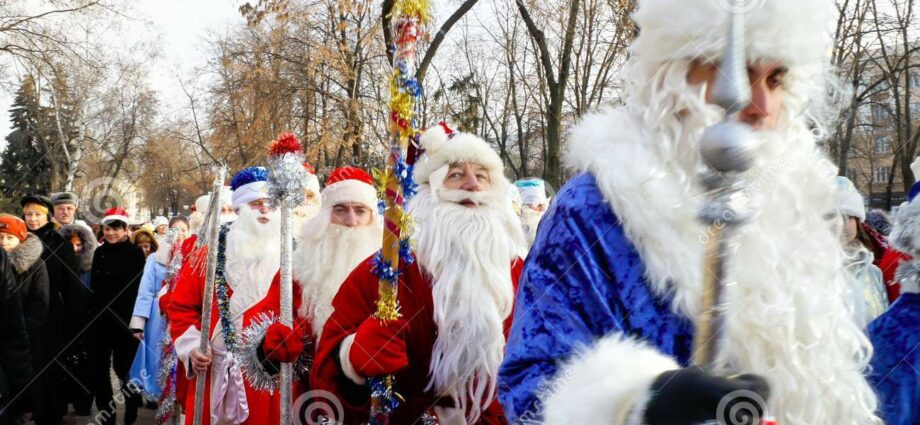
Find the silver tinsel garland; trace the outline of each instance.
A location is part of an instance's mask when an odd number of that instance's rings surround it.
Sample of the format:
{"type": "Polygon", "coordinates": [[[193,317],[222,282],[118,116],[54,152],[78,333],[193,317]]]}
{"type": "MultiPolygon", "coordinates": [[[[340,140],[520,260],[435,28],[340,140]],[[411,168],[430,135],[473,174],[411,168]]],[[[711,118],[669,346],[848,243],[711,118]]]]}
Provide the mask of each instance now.
{"type": "Polygon", "coordinates": [[[286,153],[282,155],[269,156],[268,161],[268,169],[269,173],[268,186],[270,197],[291,207],[300,206],[305,200],[305,190],[307,186],[308,172],[304,166],[304,156],[299,153],[286,153]]]}
{"type": "Polygon", "coordinates": [[[264,340],[268,328],[275,323],[279,323],[279,318],[273,314],[259,313],[252,321],[242,334],[242,341],[239,345],[238,352],[241,367],[246,380],[256,389],[260,391],[267,391],[272,395],[280,386],[279,375],[271,375],[265,371],[259,358],[258,351],[264,340]]]}

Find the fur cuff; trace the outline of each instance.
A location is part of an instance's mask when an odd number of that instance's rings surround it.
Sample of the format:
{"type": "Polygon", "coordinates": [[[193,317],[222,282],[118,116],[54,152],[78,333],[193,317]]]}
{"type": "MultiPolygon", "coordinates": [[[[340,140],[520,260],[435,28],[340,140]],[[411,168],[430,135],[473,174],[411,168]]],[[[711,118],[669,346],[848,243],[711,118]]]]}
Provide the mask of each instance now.
{"type": "Polygon", "coordinates": [[[186,378],[191,379],[196,376],[195,372],[191,366],[190,359],[190,354],[192,350],[198,348],[200,344],[201,333],[196,326],[190,326],[184,333],[175,340],[174,347],[176,354],[180,361],[184,364],[186,373],[186,378]]]}
{"type": "Polygon", "coordinates": [[[132,317],[129,323],[129,329],[136,329],[145,330],[145,326],[146,324],[147,318],[139,316],[132,316],[132,317]]]}
{"type": "Polygon", "coordinates": [[[256,390],[272,393],[278,389],[280,385],[277,368],[267,368],[264,357],[260,356],[261,350],[268,328],[279,321],[278,316],[260,313],[243,332],[242,342],[239,348],[241,368],[246,379],[256,390]]]}
{"type": "Polygon", "coordinates": [[[354,383],[360,385],[365,385],[366,379],[358,374],[355,370],[349,359],[349,353],[355,338],[355,334],[351,334],[344,338],[340,346],[339,354],[339,358],[343,373],[354,383]]]}
{"type": "Polygon", "coordinates": [[[541,398],[544,408],[545,425],[591,423],[621,425],[637,425],[641,423],[647,401],[651,384],[663,372],[680,368],[674,360],[643,343],[616,334],[603,338],[591,348],[576,356],[563,367],[541,398]]]}

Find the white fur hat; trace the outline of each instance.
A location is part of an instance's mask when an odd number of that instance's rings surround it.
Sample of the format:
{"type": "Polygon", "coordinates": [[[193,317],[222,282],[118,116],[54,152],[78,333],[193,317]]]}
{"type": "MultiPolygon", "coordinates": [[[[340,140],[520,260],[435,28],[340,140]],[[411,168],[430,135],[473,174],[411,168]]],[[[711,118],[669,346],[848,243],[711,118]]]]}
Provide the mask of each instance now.
{"type": "MultiPolygon", "coordinates": [[[[661,63],[676,59],[699,59],[707,61],[716,61],[722,57],[726,40],[732,0],[640,0],[634,18],[640,32],[631,46],[633,61],[650,68],[643,70],[653,72],[661,63]]],[[[739,9],[744,13],[744,37],[746,54],[749,60],[767,59],[779,61],[785,65],[819,65],[827,61],[830,53],[830,24],[834,15],[833,3],[829,0],[743,0],[739,9]]]]}
{"type": "Polygon", "coordinates": [[[336,205],[348,202],[360,203],[376,213],[378,205],[377,193],[372,177],[364,170],[354,167],[341,167],[334,170],[330,175],[322,192],[322,208],[331,209],[336,205]]]}
{"type": "Polygon", "coordinates": [[[849,179],[839,175],[836,180],[835,208],[837,212],[843,215],[851,217],[856,217],[860,222],[864,222],[866,216],[864,198],[849,179]]]}
{"type": "Polygon", "coordinates": [[[423,185],[430,184],[430,178],[433,173],[454,163],[469,162],[484,166],[494,176],[504,176],[504,166],[498,155],[486,141],[472,134],[451,131],[446,125],[440,124],[427,129],[420,138],[420,143],[425,152],[415,164],[414,178],[418,184],[423,185]]]}

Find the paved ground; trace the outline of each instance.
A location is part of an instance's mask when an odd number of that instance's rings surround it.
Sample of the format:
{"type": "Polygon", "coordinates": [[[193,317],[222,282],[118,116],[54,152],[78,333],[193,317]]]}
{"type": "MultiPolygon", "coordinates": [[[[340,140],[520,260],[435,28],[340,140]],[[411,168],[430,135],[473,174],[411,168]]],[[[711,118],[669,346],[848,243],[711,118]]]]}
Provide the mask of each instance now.
{"type": "MultiPolygon", "coordinates": [[[[70,415],[65,417],[63,423],[65,425],[92,425],[98,422],[94,422],[97,411],[93,409],[92,416],[87,417],[85,416],[80,417],[70,415]]],[[[155,411],[151,409],[141,408],[138,412],[138,418],[134,425],[155,425],[156,423],[154,419],[155,411]]],[[[117,413],[117,424],[123,424],[123,406],[119,406],[117,413]]]]}

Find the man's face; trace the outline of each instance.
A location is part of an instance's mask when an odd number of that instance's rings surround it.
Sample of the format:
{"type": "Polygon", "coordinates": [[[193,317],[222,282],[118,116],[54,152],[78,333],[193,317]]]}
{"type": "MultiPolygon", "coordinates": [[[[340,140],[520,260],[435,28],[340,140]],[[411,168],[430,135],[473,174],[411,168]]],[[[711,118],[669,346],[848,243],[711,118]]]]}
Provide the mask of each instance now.
{"type": "Polygon", "coordinates": [[[372,223],[373,216],[373,212],[364,205],[359,203],[348,202],[335,205],[332,209],[331,219],[331,223],[351,228],[358,227],[367,226],[372,223]]]}
{"type": "Polygon", "coordinates": [[[23,210],[23,218],[29,230],[37,230],[44,226],[48,223],[48,216],[42,209],[40,206],[33,204],[27,204],[23,210]]]}
{"type": "Polygon", "coordinates": [[[266,224],[269,222],[269,218],[267,216],[274,208],[274,206],[270,200],[266,198],[251,201],[247,204],[249,208],[260,213],[258,220],[261,224],[266,224]]]}
{"type": "MultiPolygon", "coordinates": [[[[755,130],[768,130],[775,127],[783,101],[784,93],[783,81],[788,71],[786,67],[778,63],[753,63],[748,65],[748,75],[751,85],[751,102],[739,115],[739,120],[749,125],[755,130]]],[[[706,101],[711,103],[711,93],[715,81],[720,72],[719,65],[710,63],[694,62],[688,74],[688,82],[693,85],[707,83],[706,96],[706,101]]]]}
{"type": "Polygon", "coordinates": [[[59,204],[54,206],[54,217],[60,224],[65,225],[71,224],[73,223],[76,210],[76,206],[72,204],[59,204]]]}
{"type": "MultiPolygon", "coordinates": [[[[471,192],[477,192],[486,191],[491,188],[491,180],[490,175],[486,167],[474,163],[465,162],[465,163],[451,164],[443,181],[443,187],[452,190],[461,190],[471,192]]],[[[478,205],[473,200],[462,200],[460,204],[469,208],[474,208],[478,205]]]]}
{"type": "Polygon", "coordinates": [[[6,233],[0,233],[0,247],[6,251],[9,252],[16,248],[20,243],[19,238],[13,235],[6,233]]]}
{"type": "Polygon", "coordinates": [[[121,242],[127,239],[128,235],[128,229],[124,226],[119,226],[103,225],[103,236],[106,243],[113,244],[121,242]]]}

